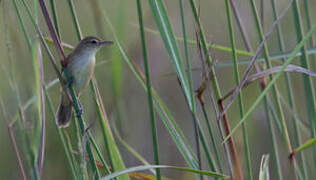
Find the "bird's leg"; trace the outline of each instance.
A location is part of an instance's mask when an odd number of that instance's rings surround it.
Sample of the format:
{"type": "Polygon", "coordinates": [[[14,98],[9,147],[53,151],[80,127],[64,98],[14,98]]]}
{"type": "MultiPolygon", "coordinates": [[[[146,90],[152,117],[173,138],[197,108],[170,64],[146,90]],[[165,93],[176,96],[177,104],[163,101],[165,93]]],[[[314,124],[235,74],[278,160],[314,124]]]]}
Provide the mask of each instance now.
{"type": "Polygon", "coordinates": [[[79,99],[77,99],[77,100],[79,107],[79,112],[77,114],[77,118],[81,117],[81,116],[83,112],[83,107],[79,99]]]}
{"type": "MultiPolygon", "coordinates": [[[[83,112],[83,107],[79,99],[77,97],[77,101],[79,108],[79,110],[76,116],[77,116],[77,118],[81,117],[81,116],[83,112]]],[[[74,77],[72,76],[71,75],[66,85],[67,88],[69,88],[73,85],[74,81],[74,77]]]]}
{"type": "Polygon", "coordinates": [[[74,77],[72,76],[71,75],[68,81],[67,80],[66,87],[69,88],[71,87],[69,86],[72,86],[74,82],[74,77]]]}

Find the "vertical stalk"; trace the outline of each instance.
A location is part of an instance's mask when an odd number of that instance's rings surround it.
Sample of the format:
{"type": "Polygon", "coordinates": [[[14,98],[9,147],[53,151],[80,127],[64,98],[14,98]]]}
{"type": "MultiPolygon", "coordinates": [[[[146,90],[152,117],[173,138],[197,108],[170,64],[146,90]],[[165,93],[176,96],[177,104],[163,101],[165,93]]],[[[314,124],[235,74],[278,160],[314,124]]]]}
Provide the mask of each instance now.
{"type": "MultiPolygon", "coordinates": [[[[304,85],[306,102],[306,106],[308,117],[309,122],[311,127],[310,128],[310,133],[311,137],[315,137],[316,135],[316,124],[315,120],[316,114],[315,108],[316,109],[315,87],[312,80],[310,76],[306,75],[303,75],[303,81],[304,85]]],[[[303,26],[301,20],[301,14],[298,2],[297,0],[294,0],[293,9],[293,17],[296,23],[295,24],[297,39],[298,42],[302,40],[304,37],[304,33],[303,26]]],[[[300,58],[301,65],[303,68],[310,69],[310,62],[306,51],[306,46],[304,45],[301,50],[302,54],[300,58]]],[[[314,146],[313,148],[313,153],[314,165],[316,165],[316,149],[314,146]]]]}
{"type": "MultiPolygon", "coordinates": [[[[234,64],[234,68],[235,80],[237,86],[240,81],[239,69],[238,65],[238,61],[236,53],[236,48],[234,35],[234,31],[232,23],[231,12],[231,8],[229,2],[229,0],[225,0],[226,10],[229,32],[232,50],[232,56],[234,64]]],[[[250,180],[254,179],[253,178],[251,167],[251,163],[249,147],[248,139],[248,135],[245,123],[243,123],[242,126],[242,131],[244,144],[245,158],[247,170],[248,179],[250,180]]],[[[238,101],[240,113],[240,118],[242,118],[244,114],[244,110],[243,95],[241,90],[240,93],[238,95],[238,101]]]]}
{"type": "MultiPolygon", "coordinates": [[[[196,150],[198,161],[200,171],[201,169],[201,159],[200,140],[198,139],[202,138],[200,136],[198,124],[197,120],[196,115],[195,116],[196,110],[195,103],[193,86],[191,68],[191,62],[190,64],[188,49],[186,32],[185,21],[184,13],[183,0],[179,0],[180,12],[182,28],[183,40],[184,40],[183,43],[185,52],[186,72],[188,81],[190,101],[191,101],[193,105],[191,111],[190,109],[193,122],[194,131],[196,150]]],[[[199,178],[203,179],[203,175],[199,178]]]]}
{"type": "Polygon", "coordinates": [[[216,164],[217,164],[219,168],[219,172],[223,172],[223,171],[220,155],[218,151],[218,148],[215,140],[215,136],[214,138],[212,127],[209,120],[205,106],[203,103],[200,103],[202,108],[203,114],[204,117],[207,125],[208,133],[209,131],[209,137],[210,135],[212,145],[214,149],[214,153],[216,157],[216,164]]]}
{"type": "Polygon", "coordinates": [[[79,23],[76,12],[74,8],[73,0],[67,0],[70,10],[72,19],[74,23],[77,37],[78,40],[81,40],[82,38],[82,33],[80,28],[79,23]]]}
{"type": "MultiPolygon", "coordinates": [[[[217,79],[217,78],[211,57],[208,52],[208,49],[203,29],[199,19],[197,11],[195,2],[194,0],[190,0],[190,3],[194,18],[197,25],[200,30],[199,34],[203,51],[206,59],[206,62],[210,71],[209,76],[210,78],[211,76],[211,81],[214,91],[217,101],[218,99],[218,104],[220,111],[223,111],[224,107],[224,105],[222,101],[221,100],[222,96],[217,79]]],[[[236,179],[243,179],[242,175],[242,171],[240,165],[239,159],[236,150],[234,143],[233,138],[229,138],[228,140],[228,144],[233,161],[234,173],[234,177],[236,177],[236,179]]],[[[224,114],[223,119],[222,117],[225,132],[225,136],[226,135],[230,134],[231,130],[228,120],[227,114],[224,114]]],[[[220,128],[221,132],[222,128],[220,128]]]]}
{"type": "MultiPolygon", "coordinates": [[[[140,29],[140,33],[142,45],[143,59],[145,71],[146,81],[147,94],[149,111],[150,115],[151,123],[152,137],[154,154],[155,164],[159,166],[159,156],[157,132],[156,123],[154,115],[153,104],[153,100],[151,88],[150,73],[146,47],[146,43],[144,31],[143,17],[142,12],[142,8],[141,1],[137,0],[137,6],[138,18],[140,29]]],[[[161,178],[160,171],[158,167],[156,170],[156,175],[158,180],[162,179],[161,178]]]]}
{"type": "MultiPolygon", "coordinates": [[[[273,125],[271,122],[271,118],[269,110],[268,102],[270,101],[269,96],[265,96],[264,99],[264,109],[266,116],[267,121],[269,126],[271,126],[267,129],[269,129],[270,136],[273,148],[273,160],[275,160],[277,168],[277,175],[278,179],[282,179],[282,174],[279,156],[278,146],[276,144],[276,139],[275,132],[272,127],[273,125]]],[[[235,4],[235,0],[230,0],[230,3],[236,18],[238,27],[239,27],[242,37],[246,47],[249,52],[253,52],[253,49],[250,42],[249,37],[247,33],[243,22],[242,21],[240,14],[235,4]]],[[[259,79],[261,90],[263,90],[266,88],[267,84],[266,78],[259,79]]],[[[260,72],[260,68],[258,64],[254,62],[254,67],[256,72],[260,72]]],[[[262,25],[263,23],[263,14],[261,14],[262,20],[261,18],[262,25]]],[[[278,119],[277,115],[272,117],[276,119],[278,119]]],[[[262,5],[262,13],[263,11],[263,4],[262,5]]],[[[262,3],[265,1],[261,1],[262,3]]],[[[275,21],[277,18],[276,16],[275,21]]]]}
{"type": "Polygon", "coordinates": [[[58,22],[58,17],[57,13],[55,0],[50,0],[50,5],[52,13],[52,17],[53,17],[54,24],[56,31],[57,34],[59,38],[61,38],[60,35],[59,27],[58,22]]]}
{"type": "MultiPolygon", "coordinates": [[[[67,147],[67,144],[64,136],[61,129],[58,128],[57,125],[55,126],[59,137],[62,143],[66,156],[67,161],[69,165],[72,175],[74,179],[77,179],[76,172],[74,168],[73,162],[72,162],[69,150],[67,147]]],[[[46,88],[44,87],[43,87],[46,99],[47,99],[48,105],[51,115],[53,117],[53,121],[55,118],[55,110],[51,99],[48,93],[46,88]]],[[[56,124],[55,121],[54,124],[56,124]]]]}
{"type": "MultiPolygon", "coordinates": [[[[291,77],[288,73],[286,73],[284,74],[285,78],[285,82],[288,96],[289,103],[289,107],[295,112],[297,111],[296,109],[296,105],[295,100],[293,94],[293,89],[291,77]]],[[[295,138],[296,144],[297,145],[301,144],[301,136],[300,131],[298,127],[297,122],[300,120],[293,116],[292,119],[292,123],[293,125],[295,138]]],[[[285,52],[285,47],[283,35],[281,27],[278,23],[276,28],[277,32],[277,37],[280,52],[285,52]]],[[[307,179],[308,179],[307,168],[305,158],[303,153],[301,154],[300,154],[302,161],[304,177],[307,179]]],[[[271,0],[271,4],[273,12],[274,19],[277,19],[278,15],[277,11],[276,4],[275,0],[271,0]]],[[[283,63],[285,60],[283,57],[282,59],[283,63]]]]}
{"type": "MultiPolygon", "coordinates": [[[[277,89],[278,89],[276,84],[275,83],[272,87],[273,100],[274,98],[275,100],[278,115],[281,122],[281,125],[284,133],[283,137],[285,141],[288,151],[291,152],[291,145],[287,129],[287,127],[283,113],[282,107],[277,92],[278,92],[277,89]]],[[[255,20],[255,21],[257,32],[259,35],[259,41],[262,42],[264,38],[257,11],[256,6],[254,2],[254,0],[250,0],[251,7],[255,20]]],[[[267,67],[267,68],[271,68],[272,67],[268,50],[266,43],[264,43],[263,48],[263,53],[267,67]]],[[[271,74],[269,77],[270,81],[272,78],[271,74]]]]}

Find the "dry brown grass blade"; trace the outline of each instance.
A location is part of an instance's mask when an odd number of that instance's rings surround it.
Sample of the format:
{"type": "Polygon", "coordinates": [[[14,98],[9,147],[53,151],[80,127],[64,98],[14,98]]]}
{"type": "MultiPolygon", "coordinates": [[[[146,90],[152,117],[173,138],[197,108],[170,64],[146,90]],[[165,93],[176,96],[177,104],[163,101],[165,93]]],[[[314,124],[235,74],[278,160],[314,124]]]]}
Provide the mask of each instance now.
{"type": "MultiPolygon", "coordinates": [[[[280,71],[282,66],[279,66],[275,67],[268,69],[265,70],[249,76],[246,81],[243,87],[243,88],[248,86],[250,84],[257,80],[259,80],[271,74],[274,74],[280,71]]],[[[308,69],[303,68],[299,66],[294,65],[290,65],[283,71],[286,72],[292,72],[301,73],[314,77],[316,77],[316,72],[309,71],[308,69]]],[[[235,88],[231,90],[221,99],[222,101],[226,99],[234,93],[234,90],[237,88],[235,88]]]]}

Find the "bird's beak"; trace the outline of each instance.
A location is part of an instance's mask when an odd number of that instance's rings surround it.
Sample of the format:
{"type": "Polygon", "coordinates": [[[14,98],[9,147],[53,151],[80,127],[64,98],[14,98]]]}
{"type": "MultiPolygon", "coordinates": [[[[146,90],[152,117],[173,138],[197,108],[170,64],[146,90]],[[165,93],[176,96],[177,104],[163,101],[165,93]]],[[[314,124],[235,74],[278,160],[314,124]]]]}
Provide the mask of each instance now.
{"type": "Polygon", "coordinates": [[[108,45],[112,45],[113,43],[113,41],[101,41],[100,44],[102,46],[108,45]]]}

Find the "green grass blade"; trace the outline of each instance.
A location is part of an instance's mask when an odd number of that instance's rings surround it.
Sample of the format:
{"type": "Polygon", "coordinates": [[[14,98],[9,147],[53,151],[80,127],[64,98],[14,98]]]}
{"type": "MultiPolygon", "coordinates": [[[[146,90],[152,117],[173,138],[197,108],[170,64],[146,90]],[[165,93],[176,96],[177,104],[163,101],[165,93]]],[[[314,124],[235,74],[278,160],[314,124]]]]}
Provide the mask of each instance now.
{"type": "MultiPolygon", "coordinates": [[[[149,111],[151,123],[151,129],[152,137],[153,149],[154,153],[155,165],[159,165],[159,150],[156,124],[153,106],[153,101],[150,75],[149,64],[147,55],[146,42],[145,38],[144,29],[143,18],[141,1],[137,0],[137,5],[138,19],[140,28],[140,32],[142,48],[144,67],[145,67],[146,87],[148,102],[149,111]]],[[[159,169],[157,167],[156,172],[157,180],[161,180],[161,174],[159,169]]]]}
{"type": "Polygon", "coordinates": [[[77,17],[77,14],[74,7],[73,0],[67,0],[69,8],[70,8],[71,16],[75,26],[76,35],[78,40],[81,40],[82,38],[82,33],[79,25],[79,21],[77,17]]]}
{"type": "MultiPolygon", "coordinates": [[[[77,177],[75,169],[71,158],[69,149],[68,149],[66,141],[61,129],[57,127],[57,125],[55,126],[59,137],[62,143],[64,151],[66,156],[67,162],[70,168],[72,176],[75,179],[77,179],[77,177]]],[[[55,120],[55,112],[56,112],[53,105],[51,98],[48,93],[47,90],[48,89],[44,87],[43,90],[44,88],[45,97],[46,97],[49,109],[52,119],[55,120]]],[[[55,121],[54,124],[56,124],[55,121]]]]}
{"type": "MultiPolygon", "coordinates": [[[[180,12],[181,18],[182,30],[183,38],[183,42],[185,54],[186,69],[188,82],[189,89],[191,101],[195,104],[194,99],[194,94],[192,78],[191,65],[190,59],[189,58],[188,45],[185,21],[184,9],[183,4],[183,0],[179,0],[180,12]]],[[[193,112],[197,111],[194,109],[193,112]]],[[[193,106],[194,107],[195,109],[195,106],[193,106]]]]}
{"type": "MultiPolygon", "coordinates": [[[[283,112],[282,106],[281,105],[280,100],[277,93],[278,91],[278,87],[276,83],[272,85],[272,94],[273,98],[275,101],[277,111],[279,119],[280,119],[282,127],[284,142],[285,140],[288,151],[291,151],[291,144],[284,115],[283,112]]],[[[259,41],[262,42],[263,42],[264,38],[263,31],[260,23],[258,14],[256,6],[254,0],[250,0],[251,8],[253,13],[257,31],[257,33],[259,36],[259,41]]],[[[266,61],[265,62],[267,66],[267,68],[271,68],[272,66],[268,49],[267,43],[264,43],[263,46],[263,54],[266,61]]],[[[269,78],[270,81],[272,79],[272,75],[270,75],[269,78]]]]}
{"type": "MultiPolygon", "coordinates": [[[[35,122],[35,129],[31,135],[24,134],[28,140],[29,138],[28,143],[33,143],[26,146],[32,146],[27,149],[31,149],[32,153],[31,162],[33,169],[37,169],[35,173],[33,173],[34,178],[38,178],[38,177],[41,172],[43,163],[44,156],[44,152],[45,144],[44,146],[45,135],[40,132],[46,132],[41,130],[41,126],[45,128],[45,105],[43,97],[43,93],[41,84],[43,83],[43,73],[39,71],[41,68],[37,59],[42,55],[37,53],[41,50],[39,50],[39,46],[38,42],[32,42],[29,33],[28,33],[23,19],[22,19],[20,10],[17,4],[16,0],[13,1],[18,17],[19,21],[28,45],[30,54],[32,55],[32,60],[35,79],[35,91],[37,95],[36,101],[37,115],[39,123],[35,122]],[[31,136],[33,141],[29,141],[31,136]]],[[[23,130],[26,131],[26,129],[23,130]]],[[[36,15],[36,10],[35,13],[36,15]]]]}
{"type": "Polygon", "coordinates": [[[311,147],[315,146],[313,145],[316,144],[316,138],[313,138],[309,140],[305,142],[305,143],[294,149],[290,156],[297,155],[295,154],[299,153],[304,150],[310,147],[311,147]]]}
{"type": "MultiPolygon", "coordinates": [[[[283,53],[278,53],[270,56],[270,60],[275,63],[280,64],[282,59],[290,58],[289,57],[291,53],[292,52],[287,52],[283,53]]],[[[222,60],[225,62],[219,62],[214,65],[217,68],[232,67],[233,65],[232,60],[222,60]]],[[[249,65],[249,64],[251,61],[251,59],[238,59],[238,64],[241,65],[249,65]]],[[[306,55],[311,55],[316,54],[316,48],[308,48],[306,53],[308,54],[306,55]]],[[[263,58],[258,58],[257,57],[256,62],[265,62],[265,59],[263,58]]],[[[300,50],[296,55],[297,57],[301,57],[302,56],[302,52],[300,50]]]]}
{"type": "MultiPolygon", "coordinates": [[[[213,49],[229,53],[232,53],[232,49],[228,47],[220,45],[213,43],[206,43],[206,46],[209,48],[213,48],[213,49]]],[[[196,46],[197,44],[198,43],[194,40],[189,39],[185,40],[184,37],[181,37],[175,36],[175,38],[177,41],[181,41],[185,42],[189,45],[192,45],[196,46]]],[[[255,55],[254,54],[250,52],[238,49],[236,49],[236,53],[239,55],[247,56],[251,57],[255,55]]],[[[159,35],[159,31],[157,31],[153,29],[147,27],[146,26],[145,31],[154,35],[159,35]]]]}
{"type": "Polygon", "coordinates": [[[102,180],[110,180],[123,174],[140,171],[146,170],[154,168],[164,168],[177,170],[182,171],[189,172],[202,175],[207,175],[207,176],[219,178],[223,179],[227,179],[230,177],[225,175],[213,172],[207,171],[201,171],[199,170],[182,167],[171,166],[161,165],[149,165],[145,166],[138,166],[129,168],[122,171],[117,172],[109,175],[102,178],[102,180]]]}
{"type": "MultiPolygon", "coordinates": [[[[285,73],[285,81],[288,97],[289,104],[290,108],[294,111],[296,111],[296,105],[294,97],[292,82],[292,80],[291,76],[287,73],[285,73]]],[[[295,116],[292,118],[292,122],[294,131],[295,140],[297,145],[300,144],[301,140],[301,135],[298,127],[297,126],[298,120],[295,116]]],[[[284,52],[285,48],[284,37],[282,32],[281,27],[278,23],[277,25],[277,29],[278,41],[279,48],[281,52],[284,52]]],[[[276,20],[278,15],[276,8],[276,2],[275,0],[271,0],[271,7],[272,5],[274,19],[276,20]]],[[[304,172],[304,177],[307,177],[306,166],[304,155],[301,155],[304,172]]],[[[279,176],[282,176],[281,171],[281,167],[279,158],[277,161],[278,171],[279,176]]],[[[282,61],[283,63],[285,59],[283,57],[282,61]]]]}
{"type": "MultiPolygon", "coordinates": [[[[205,138],[201,129],[199,126],[198,120],[196,112],[195,99],[195,93],[193,89],[192,75],[191,68],[191,63],[189,58],[188,45],[186,31],[185,18],[184,11],[183,0],[179,0],[180,14],[181,18],[183,42],[185,54],[186,74],[187,76],[189,89],[189,93],[190,99],[193,105],[191,111],[192,120],[194,129],[195,143],[197,155],[198,160],[200,169],[201,169],[201,163],[200,140],[201,139],[203,147],[206,153],[207,158],[210,166],[211,166],[212,170],[216,168],[211,157],[209,149],[206,143],[205,142],[205,138]]],[[[203,179],[202,175],[200,178],[203,179]]]]}
{"type": "Polygon", "coordinates": [[[60,32],[58,22],[58,17],[57,13],[55,0],[50,0],[49,3],[50,1],[50,5],[53,18],[54,24],[54,26],[56,30],[56,32],[59,38],[61,38],[60,36],[60,32]]]}
{"type": "MultiPolygon", "coordinates": [[[[108,144],[106,146],[110,156],[109,158],[111,163],[110,162],[113,171],[117,171],[125,169],[125,166],[113,136],[112,133],[105,110],[103,104],[102,99],[99,92],[97,83],[95,79],[93,79],[93,80],[90,84],[92,95],[93,93],[94,100],[96,104],[96,108],[98,109],[98,114],[101,126],[104,139],[104,142],[108,144]]],[[[124,180],[129,178],[127,176],[123,176],[119,179],[123,179],[124,180]]]]}
{"type": "MultiPolygon", "coordinates": [[[[316,114],[316,104],[315,87],[312,80],[311,76],[305,75],[303,75],[304,90],[305,92],[306,106],[308,118],[310,125],[310,135],[312,138],[316,137],[316,124],[315,120],[316,114]]],[[[304,33],[303,26],[301,18],[301,14],[299,6],[299,2],[296,0],[294,0],[293,9],[294,21],[296,22],[295,25],[297,40],[298,42],[302,40],[304,37],[304,33]]],[[[302,67],[308,69],[310,69],[310,61],[306,51],[306,46],[304,45],[301,50],[302,51],[302,55],[300,58],[300,62],[302,67]]],[[[316,148],[313,148],[313,155],[314,165],[316,165],[316,148]]]]}
{"type": "MultiPolygon", "coordinates": [[[[229,0],[225,0],[226,9],[226,13],[228,24],[230,38],[232,50],[232,56],[234,64],[234,71],[235,81],[237,85],[240,81],[240,75],[237,58],[235,41],[234,32],[232,21],[231,10],[231,6],[229,2],[229,0]]],[[[251,162],[249,146],[248,139],[248,134],[245,123],[243,124],[242,125],[242,130],[244,147],[245,159],[247,170],[248,179],[251,180],[253,179],[252,169],[251,162]]],[[[242,90],[238,95],[238,102],[240,118],[242,118],[244,114],[244,108],[243,95],[242,90]]]]}
{"type": "Polygon", "coordinates": [[[193,110],[195,106],[191,100],[190,95],[187,77],[186,78],[185,72],[180,55],[174,34],[170,25],[169,19],[166,11],[162,1],[160,0],[149,0],[150,7],[154,17],[164,44],[169,56],[173,64],[178,76],[186,98],[188,103],[191,110],[193,110]]]}

